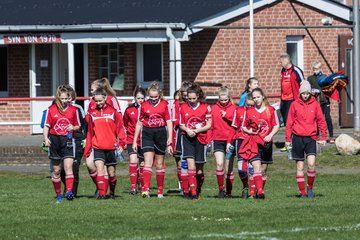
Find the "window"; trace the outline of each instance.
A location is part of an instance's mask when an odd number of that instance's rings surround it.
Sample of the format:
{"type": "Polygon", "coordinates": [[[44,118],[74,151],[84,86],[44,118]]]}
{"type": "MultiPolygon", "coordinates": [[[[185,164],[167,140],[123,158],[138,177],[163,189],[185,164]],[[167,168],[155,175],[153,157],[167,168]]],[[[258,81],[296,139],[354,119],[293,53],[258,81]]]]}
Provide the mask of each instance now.
{"type": "MultiPolygon", "coordinates": [[[[116,79],[122,81],[124,81],[124,48],[123,44],[112,43],[110,44],[100,44],[99,49],[99,77],[107,77],[109,80],[111,85],[113,85],[115,80],[116,79]]],[[[123,90],[121,89],[113,88],[117,90],[123,90]]]]}
{"type": "Polygon", "coordinates": [[[163,84],[163,73],[162,44],[146,44],[138,43],[137,46],[137,70],[138,84],[140,84],[145,88],[153,81],[157,81],[163,84]]]}
{"type": "Polygon", "coordinates": [[[7,47],[1,46],[0,49],[0,97],[7,97],[8,95],[8,58],[7,47]]]}
{"type": "Polygon", "coordinates": [[[303,36],[288,36],[286,39],[287,52],[290,56],[293,64],[297,66],[303,70],[304,68],[303,48],[303,36]]]}

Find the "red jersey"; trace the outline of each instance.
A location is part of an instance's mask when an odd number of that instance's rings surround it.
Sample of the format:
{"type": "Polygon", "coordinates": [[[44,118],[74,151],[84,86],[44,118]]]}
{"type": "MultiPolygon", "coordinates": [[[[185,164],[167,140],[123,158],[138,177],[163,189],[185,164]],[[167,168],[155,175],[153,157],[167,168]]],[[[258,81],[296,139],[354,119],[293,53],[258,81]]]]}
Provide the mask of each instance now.
{"type": "Polygon", "coordinates": [[[231,125],[232,121],[234,117],[234,113],[236,109],[235,105],[229,101],[225,106],[221,105],[219,101],[218,101],[212,106],[211,110],[212,118],[212,140],[226,140],[227,142],[231,142],[231,138],[229,138],[229,136],[233,136],[235,132],[234,128],[231,125]],[[223,117],[221,113],[221,111],[225,111],[225,116],[223,117]]]}
{"type": "Polygon", "coordinates": [[[286,141],[291,143],[291,133],[299,136],[307,136],[312,138],[316,140],[317,131],[318,127],[321,133],[322,140],[326,140],[326,133],[327,127],[321,108],[319,104],[313,96],[309,101],[305,103],[301,99],[294,101],[291,105],[289,110],[288,119],[286,123],[286,141]]]}
{"type": "Polygon", "coordinates": [[[246,110],[247,109],[243,106],[239,106],[241,107],[237,107],[233,115],[234,115],[233,117],[232,126],[236,128],[237,129],[236,133],[233,137],[233,139],[243,139],[248,135],[242,131],[242,128],[245,116],[246,110]]]}
{"type": "Polygon", "coordinates": [[[121,114],[111,106],[106,105],[101,109],[89,109],[88,114],[88,129],[86,141],[87,143],[84,151],[86,157],[91,152],[91,148],[94,148],[104,150],[113,150],[116,143],[123,148],[126,148],[126,140],[123,122],[121,114]]]}
{"type": "MultiPolygon", "coordinates": [[[[246,111],[245,118],[243,126],[247,127],[248,129],[252,128],[254,130],[252,131],[257,131],[259,127],[261,129],[260,130],[258,134],[263,140],[267,135],[269,135],[275,126],[279,126],[279,122],[276,113],[275,109],[271,106],[269,106],[266,108],[261,112],[257,109],[255,107],[249,108],[246,111]]],[[[269,141],[272,142],[272,139],[269,141]]]]}
{"type": "MultiPolygon", "coordinates": [[[[211,107],[206,103],[199,103],[195,108],[191,107],[187,102],[186,104],[182,104],[180,110],[180,125],[184,125],[188,128],[194,130],[202,127],[206,125],[207,122],[212,120],[211,115],[211,107]]],[[[201,144],[208,144],[209,140],[210,140],[208,136],[207,132],[203,132],[196,135],[198,140],[201,144]]],[[[184,132],[181,134],[185,134],[184,132]]]]}
{"type": "MultiPolygon", "coordinates": [[[[127,144],[133,144],[134,135],[135,133],[136,125],[138,121],[139,117],[140,106],[136,104],[132,104],[132,105],[128,107],[125,111],[123,121],[124,119],[124,125],[126,130],[127,140],[127,144]]],[[[138,145],[140,145],[140,136],[138,139],[138,145]]]]}
{"type": "Polygon", "coordinates": [[[293,66],[288,69],[283,68],[281,72],[281,100],[287,101],[291,100],[295,100],[299,98],[299,90],[300,84],[304,79],[303,73],[301,69],[295,65],[291,65],[293,66]]]}
{"type": "Polygon", "coordinates": [[[173,104],[171,108],[171,117],[173,122],[173,126],[175,130],[178,127],[179,123],[179,115],[180,105],[179,100],[174,100],[173,104]]]}
{"type": "Polygon", "coordinates": [[[49,133],[53,135],[65,135],[65,137],[68,133],[67,128],[69,124],[73,125],[74,126],[80,126],[80,121],[77,109],[76,107],[70,104],[64,109],[62,114],[59,112],[56,104],[52,104],[48,109],[46,114],[45,125],[49,127],[50,129],[49,133]]]}
{"type": "MultiPolygon", "coordinates": [[[[113,107],[115,109],[119,112],[121,113],[121,108],[119,103],[116,97],[114,96],[107,95],[106,98],[106,104],[113,107]]],[[[87,109],[94,109],[96,108],[96,104],[94,100],[93,99],[92,97],[89,104],[89,108],[87,109]]]]}
{"type": "Polygon", "coordinates": [[[167,122],[171,120],[168,106],[168,102],[165,100],[161,99],[157,104],[153,105],[151,104],[149,100],[146,101],[141,104],[139,120],[142,122],[144,127],[154,128],[157,127],[161,127],[166,126],[167,122]]]}

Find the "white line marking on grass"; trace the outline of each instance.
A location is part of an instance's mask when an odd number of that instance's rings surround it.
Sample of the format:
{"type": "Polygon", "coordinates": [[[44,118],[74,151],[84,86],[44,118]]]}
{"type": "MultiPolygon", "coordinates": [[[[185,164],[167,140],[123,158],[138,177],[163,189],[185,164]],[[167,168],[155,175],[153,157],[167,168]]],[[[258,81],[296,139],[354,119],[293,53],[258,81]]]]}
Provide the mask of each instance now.
{"type": "Polygon", "coordinates": [[[213,233],[202,235],[192,235],[189,237],[194,238],[220,238],[243,239],[254,239],[275,240],[279,240],[278,238],[274,237],[269,237],[265,235],[268,235],[282,233],[293,233],[304,232],[313,230],[325,232],[332,231],[340,232],[341,231],[359,231],[360,229],[360,224],[356,224],[356,225],[347,226],[319,227],[297,228],[288,229],[280,230],[276,230],[257,232],[243,232],[232,234],[225,234],[213,233]]]}

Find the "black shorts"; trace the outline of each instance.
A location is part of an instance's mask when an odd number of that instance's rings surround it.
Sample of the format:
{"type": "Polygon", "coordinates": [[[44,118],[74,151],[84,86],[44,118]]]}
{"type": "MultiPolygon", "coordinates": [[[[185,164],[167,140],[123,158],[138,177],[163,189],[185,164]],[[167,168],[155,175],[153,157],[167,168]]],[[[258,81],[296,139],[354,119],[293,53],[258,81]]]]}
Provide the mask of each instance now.
{"type": "Polygon", "coordinates": [[[270,143],[266,143],[265,146],[258,145],[258,153],[256,156],[249,160],[249,162],[254,162],[252,161],[260,160],[262,164],[272,164],[273,162],[273,156],[272,158],[273,152],[273,145],[271,141],[270,143]]]}
{"type": "Polygon", "coordinates": [[[294,135],[292,135],[292,160],[300,161],[304,161],[305,157],[305,153],[307,156],[312,155],[316,156],[316,141],[310,137],[305,137],[294,135]]]}
{"type": "Polygon", "coordinates": [[[176,140],[174,152],[173,156],[176,157],[177,157],[181,158],[182,154],[182,150],[181,137],[182,136],[181,131],[179,128],[176,132],[176,140]]]}
{"type": "Polygon", "coordinates": [[[159,127],[153,128],[143,127],[142,131],[142,135],[141,144],[143,153],[150,152],[155,152],[155,154],[160,155],[165,155],[166,150],[167,146],[167,132],[166,127],[159,127]]]}
{"type": "Polygon", "coordinates": [[[182,135],[183,156],[183,159],[191,158],[195,159],[195,163],[198,164],[202,164],[206,163],[206,159],[207,145],[202,144],[198,141],[196,137],[194,137],[190,138],[190,137],[186,135],[182,135]]]}
{"type": "Polygon", "coordinates": [[[75,140],[73,139],[68,139],[67,136],[49,134],[49,138],[51,142],[49,149],[48,155],[51,160],[62,160],[66,158],[73,158],[74,160],[75,154],[75,140]]]}
{"type": "Polygon", "coordinates": [[[226,154],[226,149],[227,141],[223,140],[214,140],[213,142],[213,146],[214,152],[222,152],[226,154]]]}
{"type": "Polygon", "coordinates": [[[140,159],[144,159],[143,152],[142,153],[142,149],[139,145],[138,147],[138,151],[136,153],[132,147],[132,144],[127,144],[127,151],[129,156],[133,154],[137,154],[137,157],[140,159]]]}
{"type": "Polygon", "coordinates": [[[115,150],[102,150],[93,148],[94,154],[94,161],[103,161],[105,165],[109,166],[110,165],[116,165],[117,163],[115,155],[115,150]]]}

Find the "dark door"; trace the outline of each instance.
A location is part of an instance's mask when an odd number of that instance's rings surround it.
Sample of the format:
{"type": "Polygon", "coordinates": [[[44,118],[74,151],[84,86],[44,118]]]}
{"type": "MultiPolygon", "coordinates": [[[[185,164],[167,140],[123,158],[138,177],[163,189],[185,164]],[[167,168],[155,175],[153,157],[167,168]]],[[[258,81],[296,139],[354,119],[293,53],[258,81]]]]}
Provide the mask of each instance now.
{"type": "Polygon", "coordinates": [[[353,37],[349,36],[341,35],[339,38],[339,70],[343,69],[345,71],[345,75],[349,76],[349,81],[346,90],[342,90],[340,93],[341,101],[339,111],[340,117],[340,121],[339,125],[342,127],[353,127],[353,77],[352,73],[353,65],[352,67],[353,61],[353,37]]]}

